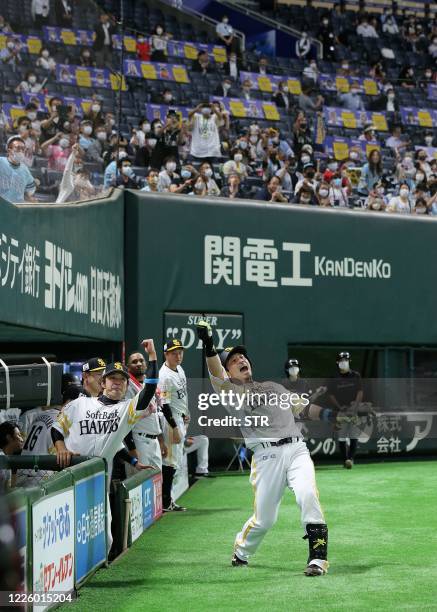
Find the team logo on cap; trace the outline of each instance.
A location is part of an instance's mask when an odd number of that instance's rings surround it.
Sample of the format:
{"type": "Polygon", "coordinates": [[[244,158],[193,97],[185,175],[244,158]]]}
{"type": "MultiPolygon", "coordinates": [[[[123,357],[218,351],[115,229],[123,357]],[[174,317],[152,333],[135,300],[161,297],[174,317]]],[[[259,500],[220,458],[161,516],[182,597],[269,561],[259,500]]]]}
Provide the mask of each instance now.
{"type": "Polygon", "coordinates": [[[180,346],[181,344],[181,342],[179,340],[175,339],[174,341],[173,339],[173,344],[177,346],[180,346]]]}
{"type": "Polygon", "coordinates": [[[118,369],[119,370],[123,370],[123,367],[121,363],[119,362],[115,362],[114,364],[114,368],[118,369]]]}
{"type": "Polygon", "coordinates": [[[227,347],[223,350],[226,352],[228,352],[232,351],[233,347],[227,347]]]}
{"type": "Polygon", "coordinates": [[[103,359],[99,358],[97,360],[99,366],[105,367],[106,364],[105,363],[103,359]]]}

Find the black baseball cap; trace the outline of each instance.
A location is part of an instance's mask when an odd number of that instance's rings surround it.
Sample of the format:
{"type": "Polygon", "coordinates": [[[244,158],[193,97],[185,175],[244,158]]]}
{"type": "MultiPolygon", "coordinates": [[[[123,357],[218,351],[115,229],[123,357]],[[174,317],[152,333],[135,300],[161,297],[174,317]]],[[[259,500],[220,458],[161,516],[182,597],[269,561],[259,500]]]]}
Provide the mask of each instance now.
{"type": "Polygon", "coordinates": [[[345,359],[350,360],[350,353],[346,351],[342,351],[344,352],[340,352],[338,355],[337,361],[342,360],[340,359],[345,359]]]}
{"type": "Polygon", "coordinates": [[[284,365],[284,369],[286,374],[288,374],[288,369],[291,367],[300,367],[299,362],[297,359],[291,358],[289,359],[287,359],[284,365]]]}
{"type": "Polygon", "coordinates": [[[82,366],[82,372],[86,372],[101,371],[105,369],[106,365],[106,361],[103,359],[99,357],[94,357],[96,358],[92,358],[85,362],[82,366]]]}
{"type": "Polygon", "coordinates": [[[249,361],[250,365],[253,365],[248,355],[246,347],[242,345],[237,345],[239,346],[225,348],[219,355],[219,357],[224,368],[226,369],[226,365],[229,358],[236,354],[241,354],[249,361]]]}
{"type": "Polygon", "coordinates": [[[67,385],[63,391],[62,396],[62,400],[63,404],[74,400],[78,398],[81,394],[85,395],[85,390],[80,384],[76,383],[72,383],[67,385]]]}
{"type": "Polygon", "coordinates": [[[164,345],[163,352],[169,352],[178,349],[185,349],[185,348],[182,343],[179,339],[174,339],[167,341],[164,345]]]}
{"type": "Polygon", "coordinates": [[[121,374],[128,380],[129,378],[129,374],[128,370],[126,366],[120,362],[116,361],[118,362],[111,363],[106,365],[103,372],[102,376],[103,378],[111,374],[112,374],[116,373],[121,374]]]}

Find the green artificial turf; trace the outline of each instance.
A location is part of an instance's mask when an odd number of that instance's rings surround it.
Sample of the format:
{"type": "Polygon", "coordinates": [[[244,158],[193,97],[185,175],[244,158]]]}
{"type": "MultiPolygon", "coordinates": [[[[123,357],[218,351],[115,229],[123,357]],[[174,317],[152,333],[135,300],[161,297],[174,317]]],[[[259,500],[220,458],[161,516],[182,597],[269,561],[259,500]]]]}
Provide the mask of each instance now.
{"type": "Polygon", "coordinates": [[[300,526],[297,508],[291,493],[286,490],[277,523],[267,535],[249,567],[232,568],[230,564],[234,536],[252,511],[252,490],[247,476],[225,476],[199,482],[180,500],[189,508],[188,512],[167,514],[136,541],[127,555],[107,569],[100,570],[81,591],[78,602],[68,606],[85,612],[190,611],[329,611],[437,611],[437,462],[404,462],[357,465],[350,472],[334,465],[317,469],[318,486],[329,529],[329,556],[331,565],[328,575],[309,579],[303,575],[308,549],[300,526]]]}

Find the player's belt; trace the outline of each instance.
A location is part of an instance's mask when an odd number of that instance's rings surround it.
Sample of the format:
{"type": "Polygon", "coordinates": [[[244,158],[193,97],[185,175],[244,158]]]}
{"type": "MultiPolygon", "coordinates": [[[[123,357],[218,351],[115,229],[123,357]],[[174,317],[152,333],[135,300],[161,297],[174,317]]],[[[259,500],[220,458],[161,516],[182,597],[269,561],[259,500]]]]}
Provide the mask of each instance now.
{"type": "Polygon", "coordinates": [[[145,434],[141,432],[139,432],[139,435],[147,438],[153,439],[157,439],[158,437],[158,435],[146,434],[145,434]]]}
{"type": "Polygon", "coordinates": [[[273,446],[278,447],[276,446],[281,446],[287,444],[300,442],[299,441],[303,439],[299,437],[287,437],[274,442],[262,442],[261,445],[265,448],[273,446]]]}

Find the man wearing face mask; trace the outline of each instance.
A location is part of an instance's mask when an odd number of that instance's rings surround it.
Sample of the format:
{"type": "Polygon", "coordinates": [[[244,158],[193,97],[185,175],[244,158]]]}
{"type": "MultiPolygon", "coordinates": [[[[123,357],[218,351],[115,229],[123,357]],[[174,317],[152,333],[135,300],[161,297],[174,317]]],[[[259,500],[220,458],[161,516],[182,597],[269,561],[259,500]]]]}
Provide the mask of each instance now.
{"type": "Polygon", "coordinates": [[[131,162],[127,158],[117,161],[117,167],[118,171],[116,176],[112,182],[112,186],[117,187],[129,189],[140,189],[142,186],[143,180],[135,175],[131,162]]]}
{"type": "Polygon", "coordinates": [[[308,55],[311,49],[311,43],[307,32],[303,32],[300,39],[296,41],[295,48],[295,52],[296,56],[300,59],[305,59],[308,55]]]}
{"type": "Polygon", "coordinates": [[[15,41],[13,37],[9,37],[7,40],[6,45],[0,52],[0,61],[4,64],[11,66],[14,68],[23,61],[20,54],[20,45],[18,41],[15,41]]]}
{"type": "Polygon", "coordinates": [[[147,192],[153,192],[158,193],[159,191],[158,187],[159,177],[159,173],[157,169],[151,168],[148,173],[146,179],[146,185],[140,191],[147,192]]]}
{"type": "Polygon", "coordinates": [[[206,102],[198,105],[195,109],[190,111],[188,115],[192,134],[190,153],[193,157],[203,160],[207,160],[213,163],[216,158],[221,156],[221,150],[219,132],[218,128],[222,119],[222,115],[215,105],[206,102]]]}
{"type": "Polygon", "coordinates": [[[7,157],[0,157],[0,197],[14,203],[18,203],[27,201],[36,202],[34,195],[36,188],[36,184],[30,171],[25,162],[25,141],[19,136],[13,136],[8,139],[6,147],[7,153],[7,157]]]}
{"type": "Polygon", "coordinates": [[[177,164],[175,157],[169,157],[164,160],[164,167],[159,174],[158,190],[164,192],[168,192],[173,184],[178,188],[181,183],[181,179],[180,175],[176,173],[177,164]]]}
{"type": "Polygon", "coordinates": [[[301,190],[305,185],[305,188],[311,190],[314,194],[317,186],[317,182],[315,179],[315,168],[313,162],[310,161],[304,164],[303,169],[303,178],[296,183],[295,190],[295,196],[299,196],[301,190]]]}
{"type": "Polygon", "coordinates": [[[222,18],[221,22],[217,24],[216,29],[216,33],[218,38],[218,42],[225,45],[228,52],[234,47],[234,31],[232,25],[229,24],[229,18],[225,14],[222,18]]]}
{"type": "Polygon", "coordinates": [[[62,173],[64,170],[71,152],[70,136],[62,132],[59,132],[52,138],[41,144],[41,152],[45,154],[48,159],[48,168],[62,173]]]}
{"type": "Polygon", "coordinates": [[[360,95],[360,90],[359,86],[352,82],[351,88],[349,92],[344,94],[340,94],[339,97],[340,104],[345,108],[352,111],[364,111],[365,107],[362,99],[360,95]]]}
{"type": "Polygon", "coordinates": [[[230,98],[236,97],[236,93],[232,88],[232,81],[230,77],[225,77],[220,85],[218,85],[218,86],[214,92],[214,95],[222,97],[232,97],[230,98]]]}
{"type": "MultiPolygon", "coordinates": [[[[343,412],[352,409],[357,415],[359,405],[363,400],[363,392],[361,376],[357,371],[351,370],[350,365],[351,357],[349,352],[339,352],[337,359],[337,363],[338,373],[336,377],[328,380],[328,392],[330,401],[339,412],[343,412]]],[[[360,431],[357,426],[350,422],[342,425],[338,432],[339,447],[343,460],[343,464],[346,469],[351,469],[353,465],[360,431]]]]}
{"type": "Polygon", "coordinates": [[[98,67],[112,66],[112,54],[113,48],[112,35],[115,34],[115,29],[110,20],[109,15],[101,13],[99,23],[95,26],[94,33],[95,34],[93,48],[95,53],[96,63],[98,67]]]}

